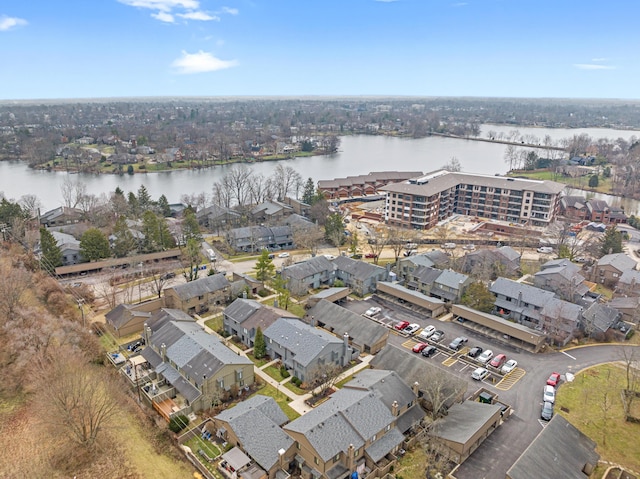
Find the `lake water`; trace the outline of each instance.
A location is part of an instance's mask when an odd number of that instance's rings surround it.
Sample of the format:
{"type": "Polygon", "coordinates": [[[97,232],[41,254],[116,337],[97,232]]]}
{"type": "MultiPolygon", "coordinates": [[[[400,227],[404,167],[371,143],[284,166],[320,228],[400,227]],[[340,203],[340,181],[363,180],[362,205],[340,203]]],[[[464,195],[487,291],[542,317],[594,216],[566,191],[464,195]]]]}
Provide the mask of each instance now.
{"type": "MultiPolygon", "coordinates": [[[[297,170],[305,180],[310,177],[315,181],[385,170],[428,172],[440,168],[454,157],[458,159],[464,172],[490,174],[504,174],[508,170],[504,158],[506,145],[438,137],[411,139],[380,136],[347,136],[342,138],[339,153],[329,156],[321,156],[281,160],[284,164],[297,170]]],[[[5,161],[0,163],[0,191],[8,198],[16,200],[26,194],[35,194],[43,204],[43,211],[62,205],[61,184],[69,176],[86,184],[87,192],[98,195],[113,192],[118,186],[126,192],[136,191],[143,183],[154,199],[164,193],[170,202],[178,202],[182,194],[211,193],[213,183],[219,180],[230,167],[215,167],[203,170],[189,170],[119,176],[110,175],[71,174],[63,172],[34,171],[28,168],[25,163],[5,161]]],[[[640,132],[634,131],[603,129],[563,129],[517,128],[521,134],[532,134],[542,138],[549,133],[556,140],[585,132],[595,138],[629,138],[634,135],[640,136],[640,132]]],[[[270,176],[279,162],[261,162],[247,165],[255,172],[270,176]]],[[[485,138],[489,130],[509,132],[516,128],[490,125],[482,125],[481,136],[485,138]]],[[[626,200],[625,211],[637,213],[640,205],[632,200],[626,200]]]]}

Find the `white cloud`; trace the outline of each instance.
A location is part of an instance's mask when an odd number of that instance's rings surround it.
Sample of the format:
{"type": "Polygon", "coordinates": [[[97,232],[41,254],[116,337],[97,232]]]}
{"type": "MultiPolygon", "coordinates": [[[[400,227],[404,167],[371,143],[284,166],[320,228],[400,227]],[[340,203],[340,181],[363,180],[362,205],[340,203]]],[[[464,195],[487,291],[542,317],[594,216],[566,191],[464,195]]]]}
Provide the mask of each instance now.
{"type": "Polygon", "coordinates": [[[222,13],[224,13],[232,15],[237,15],[239,12],[239,10],[235,8],[226,7],[222,7],[222,13]]]}
{"type": "Polygon", "coordinates": [[[179,17],[190,20],[206,21],[210,21],[214,20],[216,21],[220,21],[220,17],[211,15],[205,12],[201,11],[192,11],[182,14],[177,14],[179,17]]]}
{"type": "Polygon", "coordinates": [[[193,10],[197,10],[199,7],[199,2],[196,0],[117,0],[121,3],[130,6],[141,8],[145,8],[165,12],[169,12],[175,8],[179,8],[193,10]]]}
{"type": "Polygon", "coordinates": [[[10,17],[3,14],[0,18],[0,31],[7,31],[15,27],[27,25],[27,21],[23,19],[15,17],[10,17]]]}
{"type": "Polygon", "coordinates": [[[161,12],[151,14],[152,17],[160,21],[167,23],[174,23],[175,19],[174,20],[174,16],[169,13],[163,11],[159,11],[161,12]]]}
{"type": "Polygon", "coordinates": [[[605,58],[592,58],[591,61],[594,62],[598,63],[599,62],[605,62],[609,59],[605,58]]]}
{"type": "Polygon", "coordinates": [[[573,66],[579,69],[584,70],[612,70],[616,68],[616,67],[608,65],[596,64],[574,64],[573,66]]]}
{"type": "Polygon", "coordinates": [[[182,56],[174,61],[171,66],[172,66],[177,74],[190,74],[208,72],[221,70],[233,67],[238,64],[236,60],[227,61],[216,58],[211,53],[202,51],[190,54],[185,51],[182,51],[182,56]]]}

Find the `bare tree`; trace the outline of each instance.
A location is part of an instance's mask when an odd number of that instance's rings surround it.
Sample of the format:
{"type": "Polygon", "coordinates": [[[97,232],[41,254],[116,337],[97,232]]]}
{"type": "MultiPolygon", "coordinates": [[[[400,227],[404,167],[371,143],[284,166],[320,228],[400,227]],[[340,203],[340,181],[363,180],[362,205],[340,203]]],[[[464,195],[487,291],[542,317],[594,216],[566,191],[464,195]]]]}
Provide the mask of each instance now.
{"type": "Polygon", "coordinates": [[[64,180],[61,186],[61,192],[65,206],[75,208],[78,204],[83,196],[86,195],[86,184],[79,181],[75,181],[68,175],[64,180]]]}
{"type": "Polygon", "coordinates": [[[302,176],[293,168],[289,166],[283,166],[280,162],[277,166],[272,176],[274,185],[277,192],[278,200],[281,201],[286,197],[293,193],[297,193],[303,183],[302,176]]]}
{"type": "Polygon", "coordinates": [[[388,227],[389,244],[394,254],[395,261],[397,262],[403,250],[407,244],[411,244],[416,242],[421,234],[418,231],[408,228],[388,227]]]}
{"type": "Polygon", "coordinates": [[[70,441],[88,449],[92,449],[101,433],[112,424],[118,411],[118,403],[113,393],[120,388],[106,371],[90,364],[82,355],[71,351],[60,351],[59,354],[51,355],[50,366],[43,372],[39,382],[46,412],[42,414],[42,419],[58,432],[62,432],[70,441]]]}
{"type": "Polygon", "coordinates": [[[321,227],[314,225],[310,227],[300,228],[293,228],[293,239],[296,247],[307,250],[312,257],[317,254],[324,237],[324,233],[321,227]]]}
{"type": "Polygon", "coordinates": [[[35,217],[38,215],[39,211],[42,206],[40,199],[36,195],[32,194],[27,194],[20,197],[19,203],[25,211],[27,211],[31,217],[35,217]]]}
{"type": "Polygon", "coordinates": [[[22,306],[24,297],[31,284],[31,274],[22,267],[13,267],[4,263],[0,263],[0,319],[3,323],[13,318],[17,311],[22,306]]]}
{"type": "Polygon", "coordinates": [[[376,231],[371,230],[372,236],[367,241],[367,245],[373,256],[373,260],[374,264],[378,264],[381,255],[384,248],[389,242],[389,235],[387,230],[382,228],[376,231]]]}
{"type": "Polygon", "coordinates": [[[466,392],[468,386],[467,382],[452,375],[433,367],[428,369],[425,375],[424,381],[421,381],[421,388],[423,393],[423,397],[426,403],[427,409],[431,411],[432,418],[436,419],[445,413],[447,408],[453,403],[461,399],[466,392]]]}
{"type": "Polygon", "coordinates": [[[227,184],[229,189],[232,193],[232,197],[240,207],[246,206],[249,195],[249,181],[252,175],[252,173],[250,169],[244,165],[240,165],[232,168],[223,178],[223,183],[227,184]]]}
{"type": "Polygon", "coordinates": [[[338,381],[342,369],[338,364],[327,362],[323,364],[320,364],[310,372],[308,383],[317,390],[316,395],[323,396],[327,394],[335,385],[338,381]]]}

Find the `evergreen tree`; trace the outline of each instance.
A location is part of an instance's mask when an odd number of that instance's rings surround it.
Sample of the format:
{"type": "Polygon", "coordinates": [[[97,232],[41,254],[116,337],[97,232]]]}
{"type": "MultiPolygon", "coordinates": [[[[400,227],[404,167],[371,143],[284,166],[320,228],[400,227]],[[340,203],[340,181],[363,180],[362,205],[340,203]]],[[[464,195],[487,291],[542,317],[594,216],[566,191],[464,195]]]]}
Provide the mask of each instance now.
{"type": "Polygon", "coordinates": [[[282,276],[278,274],[273,280],[272,285],[273,289],[275,289],[278,295],[278,304],[280,308],[287,310],[290,296],[290,292],[287,286],[287,282],[282,276]]]}
{"type": "Polygon", "coordinates": [[[188,283],[189,282],[198,279],[199,265],[201,260],[200,247],[200,243],[193,239],[187,241],[186,246],[182,249],[182,253],[183,275],[188,283]]]}
{"type": "Polygon", "coordinates": [[[98,228],[89,228],[82,236],[80,242],[80,251],[83,257],[87,261],[92,261],[110,257],[111,253],[108,239],[98,228]]]}
{"type": "Polygon", "coordinates": [[[614,226],[609,226],[605,231],[603,235],[600,240],[600,250],[601,256],[614,253],[620,253],[623,251],[622,246],[622,233],[614,226]]]}
{"type": "Polygon", "coordinates": [[[137,198],[139,207],[142,212],[143,212],[150,208],[152,205],[151,197],[148,191],[144,185],[141,185],[138,190],[137,198]]]}
{"type": "Polygon", "coordinates": [[[316,190],[315,185],[313,179],[309,177],[304,186],[302,198],[303,202],[309,205],[313,205],[315,198],[316,194],[316,190]]]}
{"type": "Polygon", "coordinates": [[[598,175],[593,174],[595,175],[590,176],[588,184],[590,188],[597,188],[599,184],[599,180],[598,175]]]}
{"type": "Polygon", "coordinates": [[[56,267],[63,265],[63,255],[53,235],[44,227],[40,228],[41,267],[49,273],[53,273],[56,267]]]}
{"type": "Polygon", "coordinates": [[[165,195],[164,194],[159,197],[158,202],[158,208],[162,216],[166,218],[171,216],[171,210],[167,199],[165,195]]]}
{"type": "Polygon", "coordinates": [[[256,278],[260,281],[265,281],[274,275],[275,267],[271,258],[269,258],[269,253],[266,249],[262,251],[260,256],[256,262],[254,269],[256,272],[256,278]]]}
{"type": "Polygon", "coordinates": [[[266,344],[263,333],[259,325],[255,333],[254,344],[253,354],[256,359],[263,359],[266,355],[266,344]]]}
{"type": "Polygon", "coordinates": [[[124,216],[119,216],[116,222],[113,233],[115,240],[112,248],[114,255],[118,258],[125,257],[137,249],[137,243],[129,229],[124,216]]]}
{"type": "Polygon", "coordinates": [[[345,239],[344,230],[343,219],[341,215],[337,213],[333,213],[327,217],[325,225],[325,238],[332,243],[336,247],[340,246],[344,243],[345,239]]]}
{"type": "Polygon", "coordinates": [[[136,218],[137,218],[139,214],[140,210],[138,200],[134,193],[130,192],[127,199],[130,215],[136,218]]]}
{"type": "Polygon", "coordinates": [[[202,240],[202,235],[200,231],[200,227],[193,209],[187,208],[184,213],[183,217],[182,228],[182,232],[185,242],[192,239],[201,242],[202,240]]]}

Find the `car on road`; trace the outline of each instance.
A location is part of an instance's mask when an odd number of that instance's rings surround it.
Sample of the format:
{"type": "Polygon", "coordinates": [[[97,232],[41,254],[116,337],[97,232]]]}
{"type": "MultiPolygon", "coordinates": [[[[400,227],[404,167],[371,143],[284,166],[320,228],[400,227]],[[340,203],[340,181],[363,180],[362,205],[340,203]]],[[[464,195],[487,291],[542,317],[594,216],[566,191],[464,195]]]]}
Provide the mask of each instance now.
{"type": "Polygon", "coordinates": [[[421,353],[423,357],[430,357],[438,352],[438,349],[435,347],[437,346],[430,345],[423,349],[421,353]]]}
{"type": "Polygon", "coordinates": [[[483,352],[483,348],[478,346],[471,348],[468,353],[468,356],[472,358],[476,358],[483,352]]]}
{"type": "Polygon", "coordinates": [[[436,330],[436,327],[432,325],[428,325],[419,333],[418,338],[421,339],[429,339],[433,334],[436,330]]]}
{"type": "Polygon", "coordinates": [[[493,353],[492,350],[486,349],[488,350],[484,350],[477,358],[477,361],[483,364],[485,364],[493,357],[493,353]]]}
{"type": "Polygon", "coordinates": [[[417,254],[417,250],[407,250],[405,251],[404,251],[403,255],[406,257],[412,256],[417,254]]]}
{"type": "Polygon", "coordinates": [[[476,380],[480,381],[484,379],[489,375],[489,371],[486,368],[482,367],[478,367],[473,371],[471,377],[475,380],[476,380]]]}
{"type": "Polygon", "coordinates": [[[278,255],[279,258],[287,258],[291,255],[287,252],[283,252],[278,255]]]}
{"type": "Polygon", "coordinates": [[[407,321],[399,321],[399,322],[395,324],[394,328],[399,331],[401,331],[405,329],[410,323],[407,321]]]}
{"type": "Polygon", "coordinates": [[[555,387],[559,384],[560,380],[560,374],[556,372],[553,372],[547,380],[546,383],[547,385],[555,387]]]}
{"type": "Polygon", "coordinates": [[[553,410],[554,408],[553,403],[548,402],[544,402],[542,408],[541,414],[541,418],[546,421],[550,421],[553,416],[553,410]]]}
{"type": "Polygon", "coordinates": [[[364,314],[367,316],[373,316],[381,312],[381,308],[380,307],[372,306],[374,307],[370,307],[364,314]]]}
{"type": "Polygon", "coordinates": [[[544,246],[542,247],[540,247],[536,250],[538,253],[549,254],[553,252],[553,248],[552,247],[544,246]]]}
{"type": "Polygon", "coordinates": [[[274,259],[275,257],[276,256],[272,253],[269,253],[268,255],[268,259],[274,259]]]}
{"type": "Polygon", "coordinates": [[[177,273],[173,272],[166,272],[159,278],[162,280],[167,280],[175,277],[177,273]]]}
{"type": "Polygon", "coordinates": [[[427,346],[427,344],[425,343],[417,343],[417,344],[413,346],[412,351],[416,353],[419,353],[423,351],[427,346]]]}
{"type": "Polygon", "coordinates": [[[444,338],[445,334],[444,331],[440,330],[436,330],[433,334],[430,339],[435,342],[439,342],[440,341],[444,338]]]}
{"type": "Polygon", "coordinates": [[[496,356],[492,358],[489,364],[493,367],[496,368],[501,368],[504,364],[506,362],[507,358],[505,354],[497,354],[496,356]]]}
{"type": "Polygon", "coordinates": [[[403,330],[405,333],[409,334],[413,334],[417,332],[420,328],[420,325],[416,323],[412,323],[403,330]]]}
{"type": "Polygon", "coordinates": [[[451,242],[448,242],[443,244],[440,246],[444,249],[454,249],[456,248],[456,244],[451,242]]]}
{"type": "Polygon", "coordinates": [[[474,244],[466,244],[462,247],[464,250],[473,251],[476,249],[476,248],[474,244]]]}
{"type": "Polygon", "coordinates": [[[455,351],[457,351],[469,340],[465,337],[457,337],[449,344],[449,348],[455,351]]]}
{"type": "Polygon", "coordinates": [[[513,371],[517,366],[517,361],[513,359],[510,359],[502,366],[501,371],[503,374],[507,374],[513,371]]]}
{"type": "Polygon", "coordinates": [[[366,253],[365,256],[365,258],[370,259],[374,259],[378,257],[378,255],[374,253],[366,253]]]}
{"type": "Polygon", "coordinates": [[[544,387],[543,396],[543,401],[553,403],[551,404],[555,403],[555,393],[556,395],[555,388],[552,386],[547,385],[544,387]]]}

